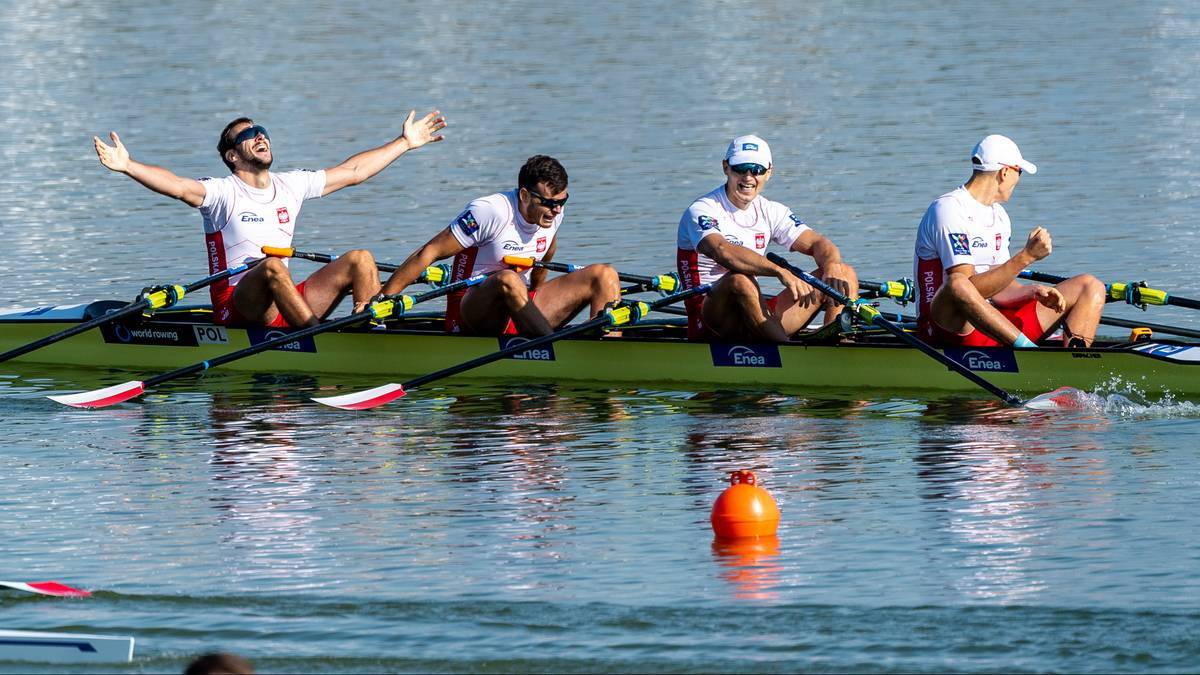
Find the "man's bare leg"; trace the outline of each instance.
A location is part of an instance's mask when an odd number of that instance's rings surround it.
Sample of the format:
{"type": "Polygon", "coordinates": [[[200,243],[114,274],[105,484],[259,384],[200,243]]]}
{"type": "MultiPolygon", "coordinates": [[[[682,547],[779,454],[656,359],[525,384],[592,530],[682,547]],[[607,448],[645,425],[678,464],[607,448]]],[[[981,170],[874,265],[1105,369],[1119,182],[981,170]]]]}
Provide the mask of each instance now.
{"type": "Polygon", "coordinates": [[[314,272],[305,282],[303,290],[303,297],[314,314],[322,319],[328,316],[338,305],[348,292],[352,292],[354,304],[354,311],[359,311],[377,295],[381,288],[378,270],[371,252],[363,249],[356,249],[348,252],[314,272]]]}
{"type": "Polygon", "coordinates": [[[552,332],[551,325],[528,297],[528,289],[522,276],[511,270],[502,270],[490,276],[484,281],[467,292],[462,299],[460,306],[461,321],[471,334],[488,335],[499,335],[504,329],[510,317],[522,335],[539,336],[552,332]]]}
{"type": "Polygon", "coordinates": [[[594,318],[604,311],[607,305],[619,302],[621,298],[619,277],[615,269],[606,264],[592,264],[580,270],[556,277],[542,284],[535,296],[533,301],[551,327],[561,326],[570,321],[585,305],[590,308],[589,318],[594,318]]]}
{"type": "Polygon", "coordinates": [[[281,259],[270,257],[245,274],[236,286],[232,298],[233,303],[239,313],[249,322],[265,325],[271,323],[281,314],[289,325],[300,327],[316,325],[318,320],[295,286],[287,267],[281,259]]]}
{"type": "Polygon", "coordinates": [[[1073,337],[1081,339],[1087,347],[1093,343],[1105,303],[1106,291],[1103,282],[1089,274],[1081,274],[1071,278],[1055,286],[1063,296],[1066,306],[1065,312],[1059,313],[1049,308],[1039,304],[1037,311],[1040,324],[1048,334],[1061,322],[1063,326],[1063,345],[1069,345],[1073,337]]]}
{"type": "MultiPolygon", "coordinates": [[[[762,297],[757,281],[751,276],[730,271],[716,282],[708,293],[703,306],[703,320],[713,331],[725,339],[736,341],[757,341],[786,342],[788,336],[777,317],[772,317],[762,297]]],[[[814,305],[813,313],[819,305],[814,305]]]]}

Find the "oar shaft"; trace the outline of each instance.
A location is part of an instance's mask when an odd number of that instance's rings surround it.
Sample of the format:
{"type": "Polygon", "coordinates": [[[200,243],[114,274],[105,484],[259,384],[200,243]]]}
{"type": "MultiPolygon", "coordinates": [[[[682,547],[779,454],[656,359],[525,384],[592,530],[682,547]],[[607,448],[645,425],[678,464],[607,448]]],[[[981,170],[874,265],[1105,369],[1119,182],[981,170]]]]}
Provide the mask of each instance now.
{"type": "Polygon", "coordinates": [[[887,320],[874,308],[851,299],[814,276],[795,266],[776,254],[768,253],[767,258],[775,264],[786,268],[801,279],[842,304],[855,308],[865,318],[869,318],[871,323],[887,331],[921,351],[1010,405],[1021,405],[1021,399],[997,387],[956,361],[946,356],[926,343],[906,332],[902,328],[887,320]]]}
{"type": "MultiPolygon", "coordinates": [[[[618,272],[618,277],[621,281],[638,284],[650,289],[671,293],[679,287],[678,278],[674,273],[655,276],[638,275],[618,272]]],[[[548,261],[539,261],[529,257],[513,256],[505,256],[504,262],[515,267],[534,267],[557,272],[568,273],[582,270],[587,266],[548,261]]]]}
{"type": "MultiPolygon", "coordinates": [[[[290,248],[285,248],[264,246],[262,249],[264,254],[275,257],[287,257],[304,259],[320,263],[327,264],[336,260],[338,256],[319,252],[310,252],[300,251],[290,248]]],[[[376,266],[378,270],[386,272],[394,272],[400,267],[394,264],[376,261],[376,266]]]]}
{"type": "MultiPolygon", "coordinates": [[[[250,347],[154,376],[144,381],[143,386],[147,389],[167,381],[212,368],[317,334],[334,330],[371,319],[375,316],[370,308],[347,316],[279,336],[250,347]]],[[[479,274],[468,278],[421,294],[410,299],[412,305],[443,296],[460,289],[475,285],[486,278],[487,274],[479,274]]],[[[389,296],[385,296],[378,302],[389,301],[404,304],[404,297],[401,293],[389,296]]]]}
{"type": "MultiPolygon", "coordinates": [[[[455,375],[561,339],[584,333],[602,327],[614,324],[611,314],[605,313],[583,323],[567,327],[546,335],[519,342],[501,350],[425,375],[404,382],[401,386],[408,391],[427,383],[455,375]]],[[[665,306],[708,291],[710,285],[704,284],[648,303],[639,303],[645,306],[641,315],[665,306]]],[[[634,324],[640,318],[630,321],[634,324]]]]}
{"type": "MultiPolygon", "coordinates": [[[[0,355],[0,363],[61,341],[105,324],[111,323],[131,315],[139,314],[153,307],[155,303],[150,297],[144,297],[118,309],[36,341],[10,350],[0,355]]],[[[182,287],[183,292],[178,294],[174,299],[164,302],[163,307],[172,305],[187,294],[203,288],[221,280],[244,272],[258,264],[261,260],[253,260],[241,265],[218,272],[182,287]]]]}
{"type": "MultiPolygon", "coordinates": [[[[1107,301],[1125,301],[1135,305],[1171,305],[1194,309],[1200,309],[1200,300],[1177,296],[1162,290],[1125,283],[1106,284],[1107,301]]],[[[1057,284],[1066,281],[1068,277],[1031,270],[1023,270],[1018,276],[1026,279],[1039,282],[1057,284]]]]}

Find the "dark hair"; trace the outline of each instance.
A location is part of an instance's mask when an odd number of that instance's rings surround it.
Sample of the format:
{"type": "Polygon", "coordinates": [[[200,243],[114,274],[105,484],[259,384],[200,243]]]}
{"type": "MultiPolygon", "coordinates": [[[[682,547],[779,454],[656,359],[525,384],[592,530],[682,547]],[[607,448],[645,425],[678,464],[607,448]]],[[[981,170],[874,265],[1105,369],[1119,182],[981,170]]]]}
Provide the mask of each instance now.
{"type": "Polygon", "coordinates": [[[217,149],[223,163],[232,171],[235,169],[234,165],[225,159],[225,153],[234,147],[234,139],[231,135],[231,130],[236,126],[243,123],[248,123],[253,124],[253,119],[246,117],[239,117],[228,123],[222,131],[217,145],[217,149]]]}
{"type": "Polygon", "coordinates": [[[568,184],[568,176],[563,166],[554,158],[544,155],[535,155],[527,160],[520,170],[518,180],[518,186],[536,193],[537,183],[545,183],[554,193],[558,193],[566,189],[568,184]]]}
{"type": "Polygon", "coordinates": [[[247,660],[236,654],[230,653],[215,652],[202,655],[190,663],[184,671],[184,675],[215,675],[219,674],[230,675],[240,674],[251,675],[255,672],[247,660]]]}

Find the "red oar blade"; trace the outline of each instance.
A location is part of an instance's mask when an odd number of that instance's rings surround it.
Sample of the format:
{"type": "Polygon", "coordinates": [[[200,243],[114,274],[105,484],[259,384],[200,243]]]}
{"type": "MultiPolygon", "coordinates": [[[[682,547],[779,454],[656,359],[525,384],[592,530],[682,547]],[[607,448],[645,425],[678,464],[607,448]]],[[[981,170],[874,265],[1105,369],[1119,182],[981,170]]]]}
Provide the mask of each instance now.
{"type": "Polygon", "coordinates": [[[1064,386],[1047,393],[1035,397],[1025,402],[1023,407],[1039,410],[1051,410],[1080,409],[1086,407],[1087,403],[1085,393],[1078,389],[1064,386]]]}
{"type": "Polygon", "coordinates": [[[401,384],[389,384],[354,393],[331,397],[313,398],[312,400],[325,405],[346,410],[365,410],[384,405],[404,396],[406,392],[401,384]]]}
{"type": "Polygon", "coordinates": [[[89,597],[91,593],[85,590],[74,588],[54,581],[34,582],[22,582],[0,581],[0,585],[23,591],[58,597],[89,597]]]}
{"type": "Polygon", "coordinates": [[[102,408],[129,400],[142,394],[146,390],[142,381],[131,381],[125,383],[105,388],[74,394],[47,396],[52,400],[70,406],[80,408],[102,408]]]}

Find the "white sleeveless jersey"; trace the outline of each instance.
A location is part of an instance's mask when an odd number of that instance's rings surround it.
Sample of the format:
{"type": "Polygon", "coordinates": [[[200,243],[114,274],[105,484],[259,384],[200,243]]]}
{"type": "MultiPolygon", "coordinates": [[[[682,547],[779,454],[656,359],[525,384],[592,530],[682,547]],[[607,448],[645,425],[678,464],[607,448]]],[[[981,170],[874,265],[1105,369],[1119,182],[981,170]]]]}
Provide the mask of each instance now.
{"type": "Polygon", "coordinates": [[[744,210],[739,210],[729,201],[724,184],[695,201],[682,216],[677,233],[677,263],[680,276],[686,287],[714,282],[728,271],[711,258],[695,251],[702,238],[715,234],[722,236],[731,243],[748,248],[760,254],[765,254],[770,240],[789,248],[799,236],[810,228],[786,206],[758,195],[744,210]]]}
{"type": "MultiPolygon", "coordinates": [[[[560,211],[549,228],[525,222],[517,206],[517,189],[473,200],[468,206],[448,227],[457,241],[467,249],[455,257],[452,270],[452,280],[460,280],[479,273],[485,273],[508,268],[502,261],[505,256],[529,257],[541,261],[552,243],[565,213],[560,211]]],[[[526,283],[530,283],[530,269],[522,272],[526,283]]]]}
{"type": "MultiPolygon", "coordinates": [[[[210,274],[263,257],[262,246],[291,247],[295,222],[304,200],[321,196],[326,180],[325,171],[298,170],[282,173],[270,173],[271,185],[264,189],[256,189],[233,175],[220,178],[200,178],[205,188],[205,197],[199,209],[203,217],[210,274]]],[[[213,296],[236,284],[243,274],[212,286],[213,296]]]]}
{"type": "Polygon", "coordinates": [[[969,264],[973,266],[977,274],[1008,261],[1011,230],[1009,217],[1002,205],[998,202],[988,206],[981,204],[966,189],[964,185],[940,197],[929,206],[919,226],[914,253],[914,268],[918,297],[919,314],[927,317],[933,297],[944,282],[948,270],[956,265],[969,264]]]}

